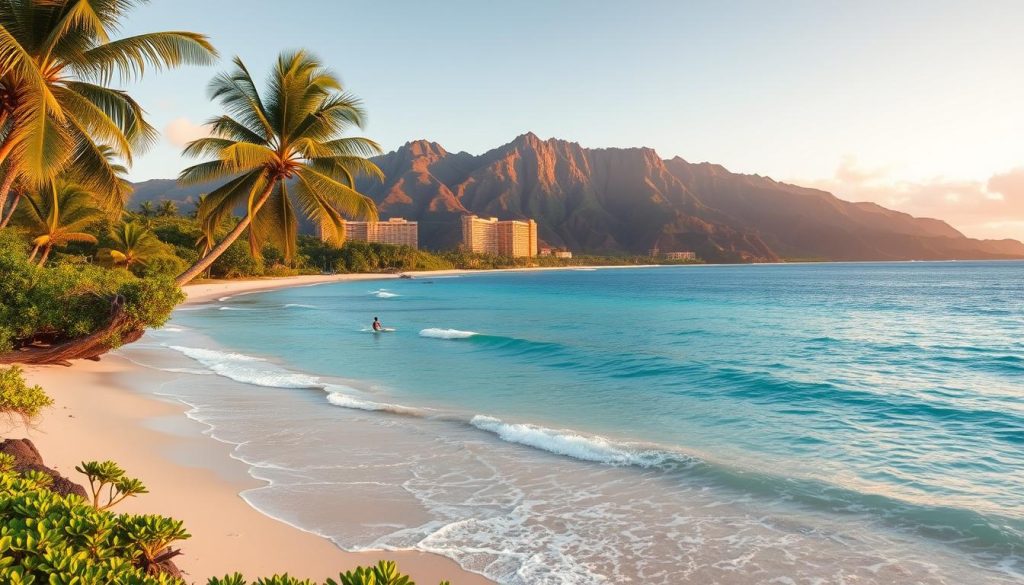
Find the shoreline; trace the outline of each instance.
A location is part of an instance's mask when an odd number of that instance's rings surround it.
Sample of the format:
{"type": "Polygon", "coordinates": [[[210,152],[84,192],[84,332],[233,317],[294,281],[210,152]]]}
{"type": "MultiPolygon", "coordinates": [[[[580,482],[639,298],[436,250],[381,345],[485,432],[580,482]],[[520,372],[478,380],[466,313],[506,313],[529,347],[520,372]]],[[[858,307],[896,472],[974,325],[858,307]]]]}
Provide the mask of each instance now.
{"type": "Polygon", "coordinates": [[[417,278],[421,278],[514,272],[565,271],[650,268],[690,266],[709,266],[702,264],[684,265],[671,265],[645,264],[647,265],[616,265],[501,268],[497,269],[450,269],[430,271],[408,271],[400,273],[353,273],[326,275],[303,275],[247,279],[217,280],[206,281],[185,285],[182,289],[187,298],[180,306],[187,306],[215,301],[221,298],[252,294],[287,288],[314,286],[333,283],[399,279],[401,274],[417,278]]]}
{"type": "MultiPolygon", "coordinates": [[[[249,474],[249,465],[232,456],[233,445],[211,438],[208,426],[187,416],[192,406],[151,392],[176,375],[150,369],[115,353],[98,362],[76,361],[72,368],[60,366],[24,366],[26,380],[41,385],[55,401],[30,428],[13,423],[2,433],[5,437],[31,439],[41,452],[46,465],[79,484],[85,479],[73,468],[84,460],[112,460],[146,485],[150,492],[120,503],[115,512],[165,515],[181,520],[192,537],[175,545],[184,553],[174,559],[188,582],[202,584],[210,577],[240,572],[251,580],[281,573],[321,581],[359,565],[370,566],[381,560],[395,560],[400,570],[418,583],[429,585],[448,579],[454,584],[485,585],[493,582],[467,570],[445,556],[414,550],[349,552],[342,549],[328,539],[263,513],[243,499],[243,492],[267,485],[249,474]]],[[[367,280],[363,278],[315,280],[295,276],[268,282],[238,281],[228,283],[228,294],[347,280],[367,280]]],[[[191,302],[204,302],[226,291],[218,282],[191,302]]]]}

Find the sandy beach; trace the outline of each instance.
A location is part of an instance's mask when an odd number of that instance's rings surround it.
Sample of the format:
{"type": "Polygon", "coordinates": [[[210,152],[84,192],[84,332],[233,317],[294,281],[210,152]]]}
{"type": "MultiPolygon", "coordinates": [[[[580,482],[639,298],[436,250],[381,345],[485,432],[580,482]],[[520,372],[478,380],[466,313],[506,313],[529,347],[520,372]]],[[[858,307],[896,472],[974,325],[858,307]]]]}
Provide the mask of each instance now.
{"type": "MultiPolygon", "coordinates": [[[[355,566],[373,564],[380,559],[393,560],[418,583],[430,585],[446,578],[456,584],[483,584],[491,581],[460,568],[455,562],[441,556],[414,551],[346,553],[326,539],[285,524],[253,509],[238,494],[261,484],[247,475],[247,465],[230,457],[230,446],[203,435],[204,426],[185,417],[186,405],[160,400],[140,390],[171,374],[145,369],[118,355],[108,355],[99,362],[77,361],[72,367],[34,366],[24,368],[30,382],[42,385],[56,402],[31,429],[9,427],[4,436],[27,436],[35,442],[48,465],[76,481],[83,479],[73,468],[83,460],[113,460],[147,485],[149,493],[122,503],[118,509],[123,512],[163,514],[183,520],[192,537],[180,545],[184,554],[174,560],[192,582],[205,584],[206,578],[239,571],[252,578],[283,572],[300,578],[325,579],[355,566]]],[[[398,278],[394,275],[334,275],[206,283],[186,287],[190,303],[200,303],[220,297],[293,286],[304,286],[337,281],[398,278]]]]}

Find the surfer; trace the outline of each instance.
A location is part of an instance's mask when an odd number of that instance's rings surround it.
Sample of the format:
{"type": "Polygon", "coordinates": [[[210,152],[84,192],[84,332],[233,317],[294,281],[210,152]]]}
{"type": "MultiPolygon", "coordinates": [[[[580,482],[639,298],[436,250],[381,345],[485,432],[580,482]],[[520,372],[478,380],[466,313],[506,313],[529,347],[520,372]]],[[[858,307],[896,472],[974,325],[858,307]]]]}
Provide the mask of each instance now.
{"type": "Polygon", "coordinates": [[[378,318],[379,317],[374,317],[373,324],[372,322],[372,327],[374,331],[380,331],[384,328],[383,327],[378,318]]]}

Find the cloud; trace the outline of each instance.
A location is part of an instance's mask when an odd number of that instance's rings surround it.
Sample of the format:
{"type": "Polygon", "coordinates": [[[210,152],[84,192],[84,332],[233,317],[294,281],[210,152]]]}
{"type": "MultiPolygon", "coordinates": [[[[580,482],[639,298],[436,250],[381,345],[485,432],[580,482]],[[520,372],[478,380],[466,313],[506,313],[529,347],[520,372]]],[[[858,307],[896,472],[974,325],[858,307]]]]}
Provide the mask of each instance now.
{"type": "Polygon", "coordinates": [[[210,135],[210,130],[208,126],[204,124],[196,124],[187,118],[183,117],[179,117],[171,121],[164,129],[164,136],[173,145],[179,147],[183,147],[190,142],[210,135]]]}
{"type": "Polygon", "coordinates": [[[988,180],[954,180],[941,177],[922,181],[912,181],[895,179],[888,168],[864,168],[854,157],[848,156],[841,160],[833,177],[827,179],[800,183],[830,191],[841,198],[854,201],[870,201],[920,217],[930,217],[944,220],[971,237],[986,238],[1012,238],[1024,240],[1024,166],[991,176],[988,180]]]}

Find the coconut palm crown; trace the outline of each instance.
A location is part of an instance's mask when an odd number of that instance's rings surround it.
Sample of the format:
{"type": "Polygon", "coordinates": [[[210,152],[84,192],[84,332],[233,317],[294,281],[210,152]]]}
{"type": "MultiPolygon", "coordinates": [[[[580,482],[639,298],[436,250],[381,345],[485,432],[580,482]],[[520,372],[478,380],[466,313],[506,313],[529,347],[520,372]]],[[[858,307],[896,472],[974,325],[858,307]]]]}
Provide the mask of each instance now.
{"type": "Polygon", "coordinates": [[[225,183],[204,196],[197,215],[204,231],[211,236],[235,209],[245,209],[245,214],[224,239],[176,280],[182,285],[201,273],[248,228],[250,250],[257,258],[264,243],[275,243],[289,260],[295,255],[299,213],[317,225],[325,240],[340,245],[344,238],[344,218],[377,219],[375,202],[355,190],[355,179],[361,175],[382,179],[381,170],[366,158],[382,152],[377,143],[366,138],[342,136],[350,129],[364,127],[365,113],[358,98],[342,90],[341,82],[314,57],[304,51],[281,54],[272,70],[266,92],[261,94],[243,62],[235,57],[233,69],[214,78],[210,85],[210,96],[221,103],[227,113],[207,122],[212,135],[190,143],[183,153],[194,158],[212,158],[182,171],[177,181],[187,186],[225,178],[225,183]]]}
{"type": "Polygon", "coordinates": [[[63,247],[72,242],[96,243],[97,239],[86,230],[103,217],[105,213],[94,205],[94,194],[79,185],[63,181],[58,181],[47,186],[42,193],[32,194],[25,197],[26,204],[21,207],[15,217],[15,222],[28,232],[34,246],[30,260],[34,259],[41,250],[40,266],[46,263],[52,249],[63,247]]]}
{"type": "Polygon", "coordinates": [[[100,250],[99,258],[104,264],[118,265],[130,268],[139,265],[144,265],[157,258],[168,256],[167,247],[147,228],[139,222],[128,221],[111,228],[109,234],[112,243],[111,247],[100,250]]]}
{"type": "Polygon", "coordinates": [[[128,13],[146,0],[0,0],[0,201],[1,212],[12,185],[19,179],[31,186],[42,186],[72,166],[87,181],[82,185],[97,194],[108,209],[120,208],[127,193],[101,147],[110,147],[121,161],[131,164],[133,154],[154,142],[158,133],[144,120],[142,107],[125,92],[109,86],[115,76],[125,81],[140,77],[145,70],[171,68],[186,64],[211,64],[217,54],[204,35],[180,31],[148,33],[116,39],[111,38],[128,13]]]}

